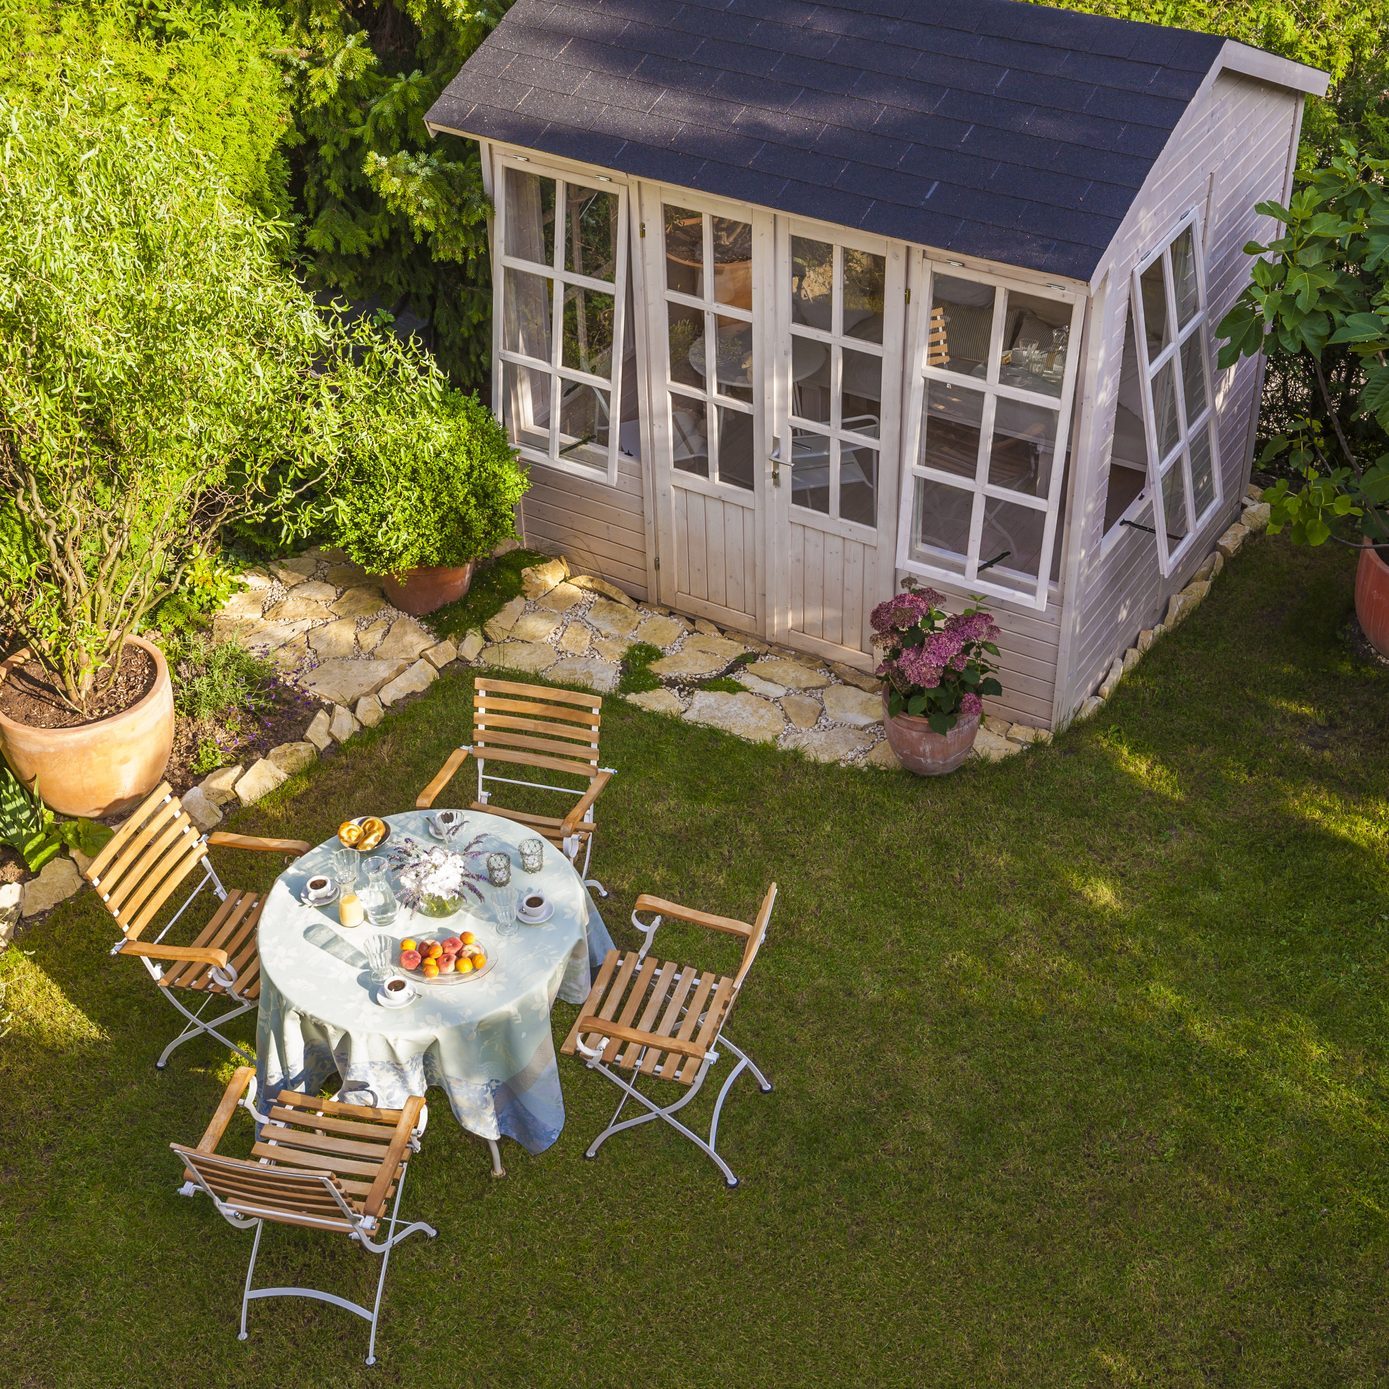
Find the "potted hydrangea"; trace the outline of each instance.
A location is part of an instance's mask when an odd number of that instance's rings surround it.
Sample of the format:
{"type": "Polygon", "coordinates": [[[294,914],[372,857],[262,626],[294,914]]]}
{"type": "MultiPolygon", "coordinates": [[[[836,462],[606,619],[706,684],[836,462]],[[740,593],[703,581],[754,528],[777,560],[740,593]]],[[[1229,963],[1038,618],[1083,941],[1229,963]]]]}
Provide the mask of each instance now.
{"type": "Polygon", "coordinates": [[[982,713],[982,697],[1001,694],[1002,686],[994,674],[999,631],[990,614],[976,605],[954,615],[944,611],[945,596],[908,578],[902,592],[874,607],[870,620],[882,658],[876,672],[883,683],[886,739],[904,768],[918,775],[940,775],[953,771],[965,761],[974,745],[982,713]]]}

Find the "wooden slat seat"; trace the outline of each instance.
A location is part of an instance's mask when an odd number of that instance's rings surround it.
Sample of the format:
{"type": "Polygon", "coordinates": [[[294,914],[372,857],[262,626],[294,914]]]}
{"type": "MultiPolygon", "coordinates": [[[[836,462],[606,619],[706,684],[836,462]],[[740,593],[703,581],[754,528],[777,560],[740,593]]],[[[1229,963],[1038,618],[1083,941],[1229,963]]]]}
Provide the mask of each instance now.
{"type": "MultiPolygon", "coordinates": [[[[469,803],[469,809],[480,812],[496,814],[534,828],[538,833],[557,846],[561,846],[565,837],[564,818],[498,807],[489,803],[485,804],[476,800],[469,803]]],[[[583,837],[591,834],[597,828],[593,821],[583,821],[574,826],[573,834],[583,837]]]]}
{"type": "MultiPolygon", "coordinates": [[[[258,924],[264,901],[257,894],[232,889],[227,895],[208,924],[193,943],[195,949],[222,949],[236,972],[236,992],[246,998],[258,998],[260,989],[259,959],[257,947],[258,924]]],[[[219,993],[226,991],[221,983],[213,977],[211,966],[200,959],[177,963],[165,970],[159,981],[161,986],[219,993]]]]}
{"type": "Polygon", "coordinates": [[[578,1041],[602,1051],[602,1060],[617,1067],[688,1085],[695,1081],[706,1054],[713,1046],[734,994],[734,979],[629,951],[608,953],[576,1021],[561,1049],[565,1055],[576,1055],[578,1041]],[[582,1024],[595,1017],[629,1031],[626,1037],[587,1031],[582,1024]],[[663,1041],[673,1043],[672,1048],[658,1045],[663,1041]]]}

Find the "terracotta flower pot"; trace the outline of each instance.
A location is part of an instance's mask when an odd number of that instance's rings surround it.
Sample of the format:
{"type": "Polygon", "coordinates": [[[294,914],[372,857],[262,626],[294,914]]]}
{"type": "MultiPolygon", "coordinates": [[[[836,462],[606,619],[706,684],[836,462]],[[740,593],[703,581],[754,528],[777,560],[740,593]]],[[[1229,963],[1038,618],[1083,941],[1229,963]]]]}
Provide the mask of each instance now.
{"type": "Polygon", "coordinates": [[[888,702],[886,692],[883,697],[886,740],[904,768],[919,776],[935,776],[953,772],[968,758],[973,747],[980,724],[980,714],[960,717],[953,728],[945,734],[938,734],[932,730],[926,717],[903,714],[891,717],[887,712],[888,702]]]}
{"type": "Polygon", "coordinates": [[[398,579],[390,576],[383,577],[383,588],[386,596],[392,605],[409,614],[420,615],[431,612],[464,596],[469,589],[477,561],[471,561],[461,567],[429,566],[410,570],[398,579]]]}
{"type": "Polygon", "coordinates": [[[1375,550],[1367,538],[1363,543],[1355,582],[1355,605],[1357,618],[1366,637],[1377,652],[1389,659],[1389,565],[1384,552],[1375,550]]]}
{"type": "MultiPolygon", "coordinates": [[[[119,813],[135,805],[159,783],[171,754],[174,735],[174,709],[170,676],[161,650],[139,637],[128,639],[152,658],[157,671],[150,690],[128,709],[93,722],[62,728],[39,728],[17,722],[0,712],[0,750],[21,782],[32,791],[36,783],[42,800],[58,814],[99,818],[119,813]]],[[[29,657],[23,650],[0,664],[0,682],[29,657]]]]}

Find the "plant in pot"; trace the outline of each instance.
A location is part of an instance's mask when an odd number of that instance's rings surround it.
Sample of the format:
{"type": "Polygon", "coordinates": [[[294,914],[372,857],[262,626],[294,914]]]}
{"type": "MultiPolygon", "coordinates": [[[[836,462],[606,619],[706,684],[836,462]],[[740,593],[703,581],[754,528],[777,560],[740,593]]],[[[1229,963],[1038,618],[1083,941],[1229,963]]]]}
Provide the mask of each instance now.
{"type": "Polygon", "coordinates": [[[1270,507],[1270,532],[1288,527],[1294,542],[1316,546],[1330,541],[1360,548],[1355,593],[1358,620],[1372,646],[1389,658],[1389,187],[1389,138],[1381,131],[1365,148],[1343,141],[1340,153],[1304,180],[1286,209],[1273,201],[1257,204],[1257,210],[1279,221],[1282,233],[1267,244],[1251,243],[1244,249],[1255,258],[1251,280],[1219,327],[1225,340],[1218,362],[1225,369],[1241,357],[1267,349],[1283,419],[1261,454],[1261,464],[1285,472],[1262,496],[1270,507]]]}
{"type": "Polygon", "coordinates": [[[887,741],[904,768],[918,775],[940,775],[953,771],[965,761],[973,747],[982,714],[982,697],[1000,695],[1003,687],[994,675],[998,630],[990,614],[977,605],[951,615],[944,610],[945,596],[908,578],[902,592],[876,606],[869,617],[882,658],[876,672],[884,683],[885,729],[887,741]]]}
{"type": "Polygon", "coordinates": [[[437,369],[420,361],[407,389],[397,361],[410,347],[383,339],[366,352],[340,387],[342,401],[352,403],[353,428],[333,485],[333,538],[348,557],[370,573],[381,577],[388,601],[407,613],[424,614],[462,597],[467,591],[477,561],[515,533],[515,511],[529,483],[499,422],[479,399],[452,388],[437,369]]]}

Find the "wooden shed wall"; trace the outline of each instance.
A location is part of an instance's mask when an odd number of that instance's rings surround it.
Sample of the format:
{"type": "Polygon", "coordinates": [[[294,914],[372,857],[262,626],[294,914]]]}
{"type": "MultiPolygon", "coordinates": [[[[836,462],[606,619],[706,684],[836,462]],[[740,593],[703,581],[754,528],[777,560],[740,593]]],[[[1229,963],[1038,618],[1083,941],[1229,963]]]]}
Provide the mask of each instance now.
{"type": "Polygon", "coordinates": [[[642,462],[625,456],[620,459],[617,485],[611,487],[604,478],[589,479],[539,464],[530,465],[531,488],[520,505],[521,532],[526,543],[542,551],[565,554],[577,573],[586,570],[608,578],[641,601],[648,597],[646,522],[644,516],[645,487],[642,462]]]}
{"type": "Polygon", "coordinates": [[[1251,213],[1257,200],[1285,197],[1300,123],[1301,95],[1226,70],[1218,75],[1184,118],[1114,242],[1119,251],[1109,266],[1091,330],[1100,335],[1098,368],[1087,392],[1085,408],[1094,418],[1082,424],[1081,437],[1103,441],[1091,447],[1092,483],[1071,522],[1071,545],[1079,548],[1075,601],[1058,701],[1058,721],[1068,718],[1092,691],[1115,656],[1132,644],[1139,631],[1160,621],[1170,596],[1189,581],[1235,516],[1248,481],[1263,372],[1261,360],[1246,358],[1224,373],[1213,371],[1223,492],[1222,504],[1177,568],[1165,578],[1159,571],[1155,537],[1126,527],[1107,548],[1103,547],[1106,484],[1131,270],[1188,208],[1200,207],[1204,227],[1209,319],[1213,331],[1248,279],[1249,263],[1243,244],[1271,232],[1272,220],[1251,213]]]}

